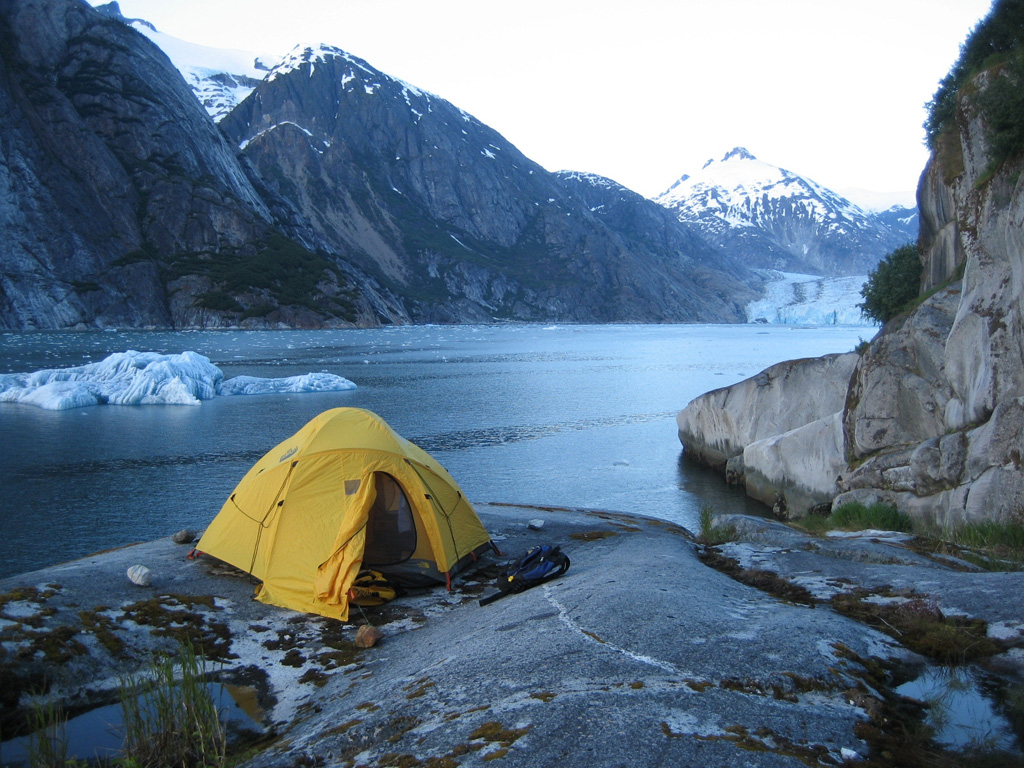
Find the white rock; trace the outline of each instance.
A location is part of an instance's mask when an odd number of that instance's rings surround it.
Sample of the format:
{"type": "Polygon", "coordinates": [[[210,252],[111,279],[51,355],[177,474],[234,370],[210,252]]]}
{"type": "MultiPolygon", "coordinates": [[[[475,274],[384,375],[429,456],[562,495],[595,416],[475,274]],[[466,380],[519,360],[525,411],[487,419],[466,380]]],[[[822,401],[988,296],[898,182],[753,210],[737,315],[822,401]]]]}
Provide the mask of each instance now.
{"type": "Polygon", "coordinates": [[[127,578],[133,583],[140,586],[149,586],[152,581],[152,573],[148,567],[141,565],[135,565],[127,568],[127,578]]]}
{"type": "Polygon", "coordinates": [[[855,353],[829,355],[819,358],[783,362],[770,367],[757,375],[729,387],[706,393],[695,399],[677,415],[679,438],[690,456],[716,468],[723,467],[730,458],[743,454],[745,448],[754,442],[779,435],[818,420],[830,417],[843,409],[850,377],[859,359],[855,353]]]}

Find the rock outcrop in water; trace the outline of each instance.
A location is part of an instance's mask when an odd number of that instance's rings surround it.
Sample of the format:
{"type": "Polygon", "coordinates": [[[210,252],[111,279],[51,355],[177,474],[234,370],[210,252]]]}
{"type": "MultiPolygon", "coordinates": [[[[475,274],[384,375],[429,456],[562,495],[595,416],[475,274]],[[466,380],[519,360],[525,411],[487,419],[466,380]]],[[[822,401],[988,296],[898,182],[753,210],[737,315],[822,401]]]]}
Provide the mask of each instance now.
{"type": "MultiPolygon", "coordinates": [[[[851,370],[834,365],[826,377],[820,360],[788,364],[803,373],[806,385],[784,388],[786,379],[768,377],[770,391],[758,397],[758,422],[781,421],[774,436],[751,430],[752,414],[746,398],[758,379],[697,398],[679,415],[680,437],[688,455],[722,465],[721,446],[728,446],[726,460],[742,454],[748,492],[769,503],[780,498],[788,516],[801,516],[817,505],[883,501],[913,515],[945,525],[980,519],[1019,519],[1024,505],[1024,321],[1022,314],[1024,259],[1024,158],[994,163],[987,141],[987,125],[976,98],[962,89],[956,113],[956,132],[932,155],[917,190],[922,219],[919,246],[924,264],[922,292],[935,291],[916,308],[886,324],[851,370]],[[838,388],[846,392],[842,407],[833,414],[823,393],[838,388]],[[809,414],[805,426],[782,418],[782,409],[809,414]],[[732,424],[726,435],[705,426],[710,424],[732,424]],[[807,407],[788,402],[792,396],[807,407]]],[[[971,83],[972,94],[982,93],[1000,73],[995,69],[978,74],[971,83]]]]}

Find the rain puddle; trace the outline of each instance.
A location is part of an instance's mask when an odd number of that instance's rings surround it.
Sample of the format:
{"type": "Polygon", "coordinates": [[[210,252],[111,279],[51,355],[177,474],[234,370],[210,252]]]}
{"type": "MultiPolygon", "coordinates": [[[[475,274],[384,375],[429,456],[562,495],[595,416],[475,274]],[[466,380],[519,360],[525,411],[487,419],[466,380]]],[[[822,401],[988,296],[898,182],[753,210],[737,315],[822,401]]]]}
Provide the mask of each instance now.
{"type": "MultiPolygon", "coordinates": [[[[65,730],[68,749],[67,756],[69,760],[103,760],[118,757],[122,746],[122,708],[120,702],[98,707],[68,719],[65,730]]],[[[205,684],[217,707],[221,722],[225,726],[229,737],[239,731],[262,731],[261,722],[263,715],[256,703],[256,690],[248,686],[239,686],[216,682],[205,684]]],[[[0,743],[0,763],[4,768],[28,766],[30,736],[22,736],[0,743]]]]}
{"type": "Polygon", "coordinates": [[[985,750],[1021,753],[1021,744],[1013,724],[1001,710],[1012,707],[1012,702],[1006,703],[1007,692],[995,690],[1003,685],[995,685],[977,670],[969,667],[930,667],[916,679],[900,685],[896,690],[898,694],[925,703],[928,708],[925,723],[934,729],[936,742],[955,750],[985,750]],[[1000,708],[999,701],[1005,702],[1000,708]]]}

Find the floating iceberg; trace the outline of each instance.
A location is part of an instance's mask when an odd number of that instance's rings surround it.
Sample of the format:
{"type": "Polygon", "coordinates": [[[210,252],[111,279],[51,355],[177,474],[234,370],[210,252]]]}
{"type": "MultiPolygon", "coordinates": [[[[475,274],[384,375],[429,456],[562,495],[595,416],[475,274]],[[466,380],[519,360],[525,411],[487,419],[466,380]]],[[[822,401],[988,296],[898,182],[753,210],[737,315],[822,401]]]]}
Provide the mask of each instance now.
{"type": "Polygon", "coordinates": [[[327,373],[311,373],[300,376],[270,379],[240,376],[225,380],[222,371],[206,357],[191,351],[170,355],[130,351],[112,354],[100,362],[70,368],[41,370],[31,373],[0,374],[0,402],[23,403],[50,410],[62,410],[100,404],[127,405],[163,404],[194,405],[217,396],[337,391],[354,389],[357,385],[343,377],[327,373]]]}
{"type": "Polygon", "coordinates": [[[319,392],[337,391],[355,388],[355,384],[344,378],[332,374],[320,372],[291,377],[270,379],[242,375],[223,381],[218,388],[218,395],[241,395],[319,392]]]}

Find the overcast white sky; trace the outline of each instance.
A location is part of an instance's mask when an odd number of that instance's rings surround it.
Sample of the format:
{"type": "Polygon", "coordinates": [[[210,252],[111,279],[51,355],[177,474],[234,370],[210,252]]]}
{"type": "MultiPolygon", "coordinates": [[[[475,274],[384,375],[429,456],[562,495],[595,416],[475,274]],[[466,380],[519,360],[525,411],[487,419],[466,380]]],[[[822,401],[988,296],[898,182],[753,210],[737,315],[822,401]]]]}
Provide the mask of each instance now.
{"type": "Polygon", "coordinates": [[[363,58],[378,69],[445,98],[503,134],[524,153],[550,170],[572,169],[605,175],[649,197],[662,192],[684,173],[694,173],[710,158],[720,159],[733,146],[744,146],[761,160],[789,169],[844,194],[856,189],[895,194],[908,205],[928,155],[923,144],[924,105],[952,65],[967,34],[991,6],[988,0],[587,0],[129,0],[119,0],[124,15],[149,19],[160,31],[194,43],[283,55],[297,43],[329,43],[363,58]]]}

